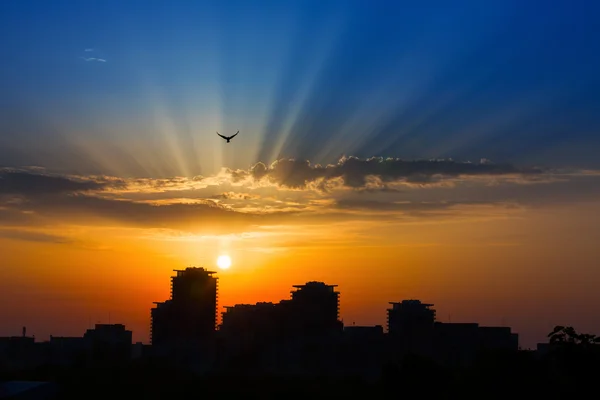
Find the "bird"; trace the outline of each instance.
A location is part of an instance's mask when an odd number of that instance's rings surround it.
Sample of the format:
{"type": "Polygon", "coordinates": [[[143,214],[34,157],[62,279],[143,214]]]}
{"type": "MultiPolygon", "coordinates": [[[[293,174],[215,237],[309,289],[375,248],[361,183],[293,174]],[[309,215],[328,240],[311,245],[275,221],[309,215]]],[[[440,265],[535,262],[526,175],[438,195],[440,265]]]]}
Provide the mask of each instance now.
{"type": "Polygon", "coordinates": [[[230,136],[229,137],[225,136],[222,135],[217,132],[217,135],[224,139],[229,143],[232,138],[234,138],[238,133],[239,135],[239,129],[234,135],[230,136]]]}

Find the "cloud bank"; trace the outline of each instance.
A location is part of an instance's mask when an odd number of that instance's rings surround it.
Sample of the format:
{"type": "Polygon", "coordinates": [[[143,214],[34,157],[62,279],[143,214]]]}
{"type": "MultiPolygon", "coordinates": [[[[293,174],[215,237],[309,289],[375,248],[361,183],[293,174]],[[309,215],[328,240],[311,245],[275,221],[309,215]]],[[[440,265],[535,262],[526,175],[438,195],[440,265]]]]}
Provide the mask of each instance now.
{"type": "Polygon", "coordinates": [[[274,162],[269,167],[262,163],[258,163],[246,171],[242,170],[228,170],[234,183],[250,178],[255,181],[261,181],[265,180],[289,188],[305,188],[309,185],[318,182],[324,183],[319,187],[326,190],[328,182],[341,180],[344,186],[355,189],[365,189],[376,180],[380,182],[382,188],[391,183],[404,183],[425,185],[462,177],[482,177],[518,176],[524,178],[533,178],[538,177],[544,172],[538,168],[517,168],[509,164],[494,164],[484,159],[477,163],[465,162],[457,162],[453,160],[414,160],[408,161],[397,158],[374,157],[366,159],[362,159],[355,157],[343,157],[337,163],[324,166],[318,165],[313,165],[307,160],[282,159],[274,162]]]}
{"type": "Polygon", "coordinates": [[[509,210],[556,201],[574,201],[584,196],[591,199],[598,195],[597,185],[600,174],[596,171],[554,170],[537,167],[519,167],[508,164],[495,164],[484,159],[476,163],[448,160],[406,160],[376,157],[366,159],[345,156],[336,163],[324,166],[314,165],[304,160],[282,159],[268,165],[259,162],[245,170],[223,169],[214,176],[179,177],[162,179],[52,174],[41,168],[0,168],[0,217],[5,227],[48,226],[55,224],[115,224],[146,228],[204,230],[208,232],[236,232],[251,226],[285,224],[361,220],[398,220],[459,215],[464,218],[469,212],[480,213],[492,207],[509,210]]]}

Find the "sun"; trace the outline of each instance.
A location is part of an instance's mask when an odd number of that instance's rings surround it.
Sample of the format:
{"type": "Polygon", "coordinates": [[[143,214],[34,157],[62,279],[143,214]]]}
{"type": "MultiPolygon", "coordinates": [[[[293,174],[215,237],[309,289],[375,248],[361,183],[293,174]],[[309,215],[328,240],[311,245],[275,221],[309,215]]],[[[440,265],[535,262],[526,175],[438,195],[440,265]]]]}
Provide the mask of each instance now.
{"type": "Polygon", "coordinates": [[[217,265],[219,268],[224,270],[229,268],[231,265],[231,258],[227,255],[222,255],[218,257],[217,261],[217,265]]]}

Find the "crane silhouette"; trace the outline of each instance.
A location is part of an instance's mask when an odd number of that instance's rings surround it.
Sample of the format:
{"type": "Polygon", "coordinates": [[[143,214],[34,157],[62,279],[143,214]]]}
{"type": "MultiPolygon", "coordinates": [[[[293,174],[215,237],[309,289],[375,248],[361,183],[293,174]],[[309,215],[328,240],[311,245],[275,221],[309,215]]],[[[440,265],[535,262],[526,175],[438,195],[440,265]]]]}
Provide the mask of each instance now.
{"type": "Polygon", "coordinates": [[[232,138],[234,138],[238,133],[239,135],[239,129],[234,135],[230,136],[229,137],[225,136],[222,135],[217,132],[217,135],[224,139],[229,143],[232,138]]]}

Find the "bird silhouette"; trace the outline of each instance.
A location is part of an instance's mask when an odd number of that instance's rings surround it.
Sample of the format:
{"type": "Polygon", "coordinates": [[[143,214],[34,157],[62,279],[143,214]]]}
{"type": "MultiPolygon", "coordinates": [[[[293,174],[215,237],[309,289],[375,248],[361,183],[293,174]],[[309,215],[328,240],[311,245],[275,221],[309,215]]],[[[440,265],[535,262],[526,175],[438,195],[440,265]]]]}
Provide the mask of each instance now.
{"type": "Polygon", "coordinates": [[[232,138],[234,138],[238,133],[239,135],[239,129],[234,135],[230,136],[229,137],[225,136],[222,135],[217,132],[217,135],[224,139],[229,143],[232,138]]]}

